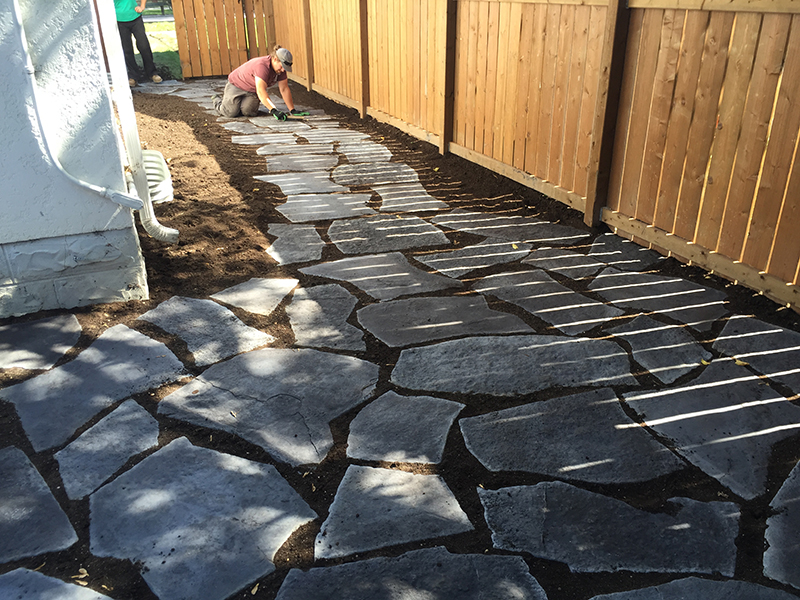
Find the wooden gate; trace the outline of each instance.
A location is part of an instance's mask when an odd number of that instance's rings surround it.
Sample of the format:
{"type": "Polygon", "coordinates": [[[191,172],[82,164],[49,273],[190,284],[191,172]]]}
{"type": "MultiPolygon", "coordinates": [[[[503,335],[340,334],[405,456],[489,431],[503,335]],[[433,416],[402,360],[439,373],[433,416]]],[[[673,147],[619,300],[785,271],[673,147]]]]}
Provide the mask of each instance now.
{"type": "Polygon", "coordinates": [[[188,78],[226,75],[250,58],[267,55],[275,38],[273,13],[271,0],[172,0],[177,40],[183,76],[188,78]]]}

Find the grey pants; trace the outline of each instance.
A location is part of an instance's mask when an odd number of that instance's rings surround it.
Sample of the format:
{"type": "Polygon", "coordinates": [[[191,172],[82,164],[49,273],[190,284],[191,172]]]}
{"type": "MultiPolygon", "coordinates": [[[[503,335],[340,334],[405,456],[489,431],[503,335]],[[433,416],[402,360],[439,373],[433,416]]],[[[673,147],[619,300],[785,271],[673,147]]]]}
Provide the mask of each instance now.
{"type": "Polygon", "coordinates": [[[217,99],[215,103],[215,108],[220,115],[227,117],[231,117],[245,116],[249,117],[256,116],[259,110],[260,102],[258,97],[255,93],[247,92],[228,82],[226,85],[223,96],[221,100],[217,99]]]}

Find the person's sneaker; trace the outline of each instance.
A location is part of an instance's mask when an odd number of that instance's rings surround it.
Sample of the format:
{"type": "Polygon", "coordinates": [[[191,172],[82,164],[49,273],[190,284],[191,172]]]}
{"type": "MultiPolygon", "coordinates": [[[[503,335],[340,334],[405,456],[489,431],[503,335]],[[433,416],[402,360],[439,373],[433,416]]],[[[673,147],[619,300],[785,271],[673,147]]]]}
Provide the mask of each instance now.
{"type": "Polygon", "coordinates": [[[157,74],[153,74],[151,78],[152,82],[158,84],[162,82],[162,78],[157,74]]]}
{"type": "Polygon", "coordinates": [[[132,87],[136,87],[138,84],[136,80],[132,78],[129,78],[129,85],[132,89],[132,87]]]}

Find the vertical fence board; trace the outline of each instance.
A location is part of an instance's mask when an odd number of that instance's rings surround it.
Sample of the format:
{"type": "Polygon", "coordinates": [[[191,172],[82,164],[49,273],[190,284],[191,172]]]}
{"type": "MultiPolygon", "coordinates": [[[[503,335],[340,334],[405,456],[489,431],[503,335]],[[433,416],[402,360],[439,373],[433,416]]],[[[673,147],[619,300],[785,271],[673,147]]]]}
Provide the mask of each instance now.
{"type": "Polygon", "coordinates": [[[637,75],[634,85],[628,138],[625,150],[626,158],[620,190],[620,211],[629,216],[635,216],[637,194],[641,178],[641,174],[653,92],[652,85],[657,67],[658,45],[652,41],[659,39],[664,11],[659,9],[645,11],[642,27],[642,42],[637,63],[637,75]]]}
{"type": "Polygon", "coordinates": [[[214,0],[205,0],[206,27],[208,34],[210,58],[210,75],[223,75],[221,56],[220,42],[218,33],[219,27],[217,22],[218,18],[214,0]]]}
{"type": "Polygon", "coordinates": [[[772,253],[768,267],[768,272],[785,281],[800,285],[800,243],[798,243],[798,231],[800,231],[800,204],[797,200],[800,196],[800,169],[797,164],[798,154],[796,145],[792,158],[793,169],[788,184],[775,235],[772,253]]]}
{"type": "Polygon", "coordinates": [[[635,218],[652,224],[654,215],[660,177],[661,173],[671,107],[677,73],[677,65],[681,39],[683,34],[685,15],[684,11],[665,10],[662,28],[662,35],[656,69],[651,106],[638,193],[639,197],[635,218]]]}
{"type": "Polygon", "coordinates": [[[498,42],[499,34],[498,30],[500,7],[498,2],[490,2],[489,10],[487,52],[487,64],[485,84],[486,89],[484,118],[482,126],[483,132],[483,144],[482,153],[491,157],[494,141],[493,126],[496,94],[499,92],[496,88],[496,72],[498,56],[498,42]]]}
{"type": "Polygon", "coordinates": [[[562,153],[563,149],[564,123],[566,116],[566,110],[567,89],[572,59],[573,41],[573,30],[576,5],[564,5],[561,9],[561,17],[559,29],[553,102],[549,148],[549,159],[546,172],[548,181],[557,184],[560,180],[563,158],[562,153]]]}
{"type": "Polygon", "coordinates": [[[575,154],[575,170],[572,189],[581,196],[588,197],[590,193],[589,186],[589,170],[591,166],[590,159],[593,145],[600,146],[600,140],[594,140],[594,125],[600,92],[599,87],[603,56],[603,35],[606,30],[605,24],[607,9],[603,7],[591,7],[590,14],[583,90],[580,101],[580,114],[577,135],[578,136],[575,154]]]}
{"type": "Polygon", "coordinates": [[[736,17],[736,24],[731,40],[727,73],[723,86],[725,92],[720,104],[717,128],[711,152],[706,188],[704,193],[700,214],[701,227],[697,229],[696,240],[698,244],[710,249],[717,249],[726,199],[729,193],[731,177],[737,145],[739,141],[745,102],[752,72],[753,62],[758,41],[762,18],[760,14],[752,13],[738,13],[736,17]]]}
{"type": "MultiPolygon", "coordinates": [[[[800,122],[800,111],[797,106],[800,101],[800,22],[800,16],[795,15],[791,19],[791,33],[788,40],[783,70],[772,119],[772,126],[768,136],[768,143],[761,172],[761,176],[742,255],[742,261],[760,270],[766,269],[782,204],[786,201],[785,194],[791,162],[786,158],[794,156],[800,122]]],[[[789,198],[789,202],[798,203],[798,198],[789,198]]]]}
{"type": "Polygon", "coordinates": [[[670,117],[666,136],[664,154],[659,187],[656,198],[655,214],[652,221],[654,225],[670,232],[674,229],[675,213],[683,172],[701,64],[703,43],[709,19],[708,13],[701,11],[688,11],[683,36],[683,45],[680,56],[670,117]]]}
{"type": "Polygon", "coordinates": [[[520,44],[517,68],[517,76],[518,82],[516,107],[514,112],[515,118],[510,120],[514,134],[513,166],[520,170],[524,169],[525,162],[526,136],[528,132],[525,126],[529,109],[529,97],[531,72],[533,63],[532,49],[533,51],[534,6],[526,4],[521,7],[521,17],[520,44]]]}
{"type": "Polygon", "coordinates": [[[541,83],[541,95],[538,130],[537,161],[536,169],[533,174],[545,180],[548,180],[548,170],[550,162],[550,148],[556,79],[556,66],[558,55],[559,27],[561,14],[561,5],[548,5],[543,67],[541,83]]]}
{"type": "Polygon", "coordinates": [[[466,60],[462,57],[461,64],[465,64],[465,82],[460,86],[464,100],[462,104],[464,112],[464,136],[462,145],[475,149],[475,129],[477,84],[476,77],[478,45],[472,41],[477,39],[478,15],[478,2],[469,2],[469,10],[462,10],[469,15],[464,17],[467,27],[465,34],[465,50],[466,60]]]}
{"type": "Polygon", "coordinates": [[[631,130],[630,122],[634,96],[636,76],[641,49],[645,10],[641,9],[633,9],[631,16],[625,65],[623,74],[616,134],[614,140],[614,145],[608,195],[608,206],[613,210],[625,213],[622,204],[622,183],[627,162],[628,152],[628,141],[631,130]]]}
{"type": "Polygon", "coordinates": [[[189,34],[187,22],[187,18],[184,11],[184,4],[182,0],[175,0],[173,6],[173,16],[175,25],[176,35],[183,77],[188,78],[194,77],[192,62],[190,58],[190,49],[189,34]]]}
{"type": "Polygon", "coordinates": [[[214,0],[215,30],[219,55],[219,75],[227,75],[236,65],[232,68],[230,53],[231,44],[228,40],[226,14],[223,0],[214,0]]]}
{"type": "Polygon", "coordinates": [[[246,14],[241,0],[233,0],[232,9],[234,10],[226,11],[234,17],[234,29],[236,33],[238,60],[235,61],[237,66],[247,61],[249,57],[247,42],[246,27],[244,15],[246,14]]]}
{"type": "Polygon", "coordinates": [[[545,57],[545,44],[548,9],[547,5],[539,4],[533,4],[534,23],[533,46],[531,52],[531,74],[528,93],[529,97],[527,123],[527,138],[525,152],[525,172],[537,174],[539,139],[539,128],[540,122],[539,118],[542,102],[542,90],[543,72],[545,57]]]}
{"type": "Polygon", "coordinates": [[[574,190],[575,174],[577,159],[578,131],[580,122],[581,104],[584,94],[584,81],[591,8],[587,6],[576,6],[575,11],[574,32],[572,38],[573,49],[569,77],[562,149],[561,172],[558,182],[559,186],[568,190],[574,190]]]}
{"type": "Polygon", "coordinates": [[[733,13],[716,12],[711,15],[707,32],[701,68],[698,81],[698,93],[695,102],[695,111],[687,144],[691,151],[688,153],[676,212],[675,233],[683,239],[694,240],[701,198],[705,180],[709,154],[716,125],[717,114],[727,58],[727,52],[734,17],[733,13]]]}
{"type": "Polygon", "coordinates": [[[740,138],[747,141],[739,147],[733,171],[729,197],[725,209],[718,247],[719,252],[736,259],[740,258],[766,143],[768,129],[788,35],[789,21],[785,15],[767,15],[763,18],[761,33],[743,118],[740,138]]]}
{"type": "Polygon", "coordinates": [[[502,143],[500,155],[494,155],[505,164],[512,164],[514,149],[516,122],[515,115],[516,104],[515,100],[518,93],[519,60],[521,28],[521,4],[516,2],[511,4],[508,19],[508,27],[504,30],[508,39],[508,46],[504,60],[507,64],[505,83],[503,87],[503,109],[498,118],[502,131],[502,143]]]}

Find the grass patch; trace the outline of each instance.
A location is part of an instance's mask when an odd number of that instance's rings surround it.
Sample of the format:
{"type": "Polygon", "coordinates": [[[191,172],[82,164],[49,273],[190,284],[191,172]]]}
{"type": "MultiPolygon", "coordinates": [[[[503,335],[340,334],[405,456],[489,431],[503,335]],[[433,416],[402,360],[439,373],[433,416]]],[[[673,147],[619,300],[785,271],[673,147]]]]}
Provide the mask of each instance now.
{"type": "MultiPolygon", "coordinates": [[[[157,70],[163,79],[183,79],[181,64],[175,32],[174,21],[162,21],[160,22],[145,22],[145,28],[152,50],[157,70]]],[[[141,57],[136,53],[137,62],[141,65],[141,57]]]]}

